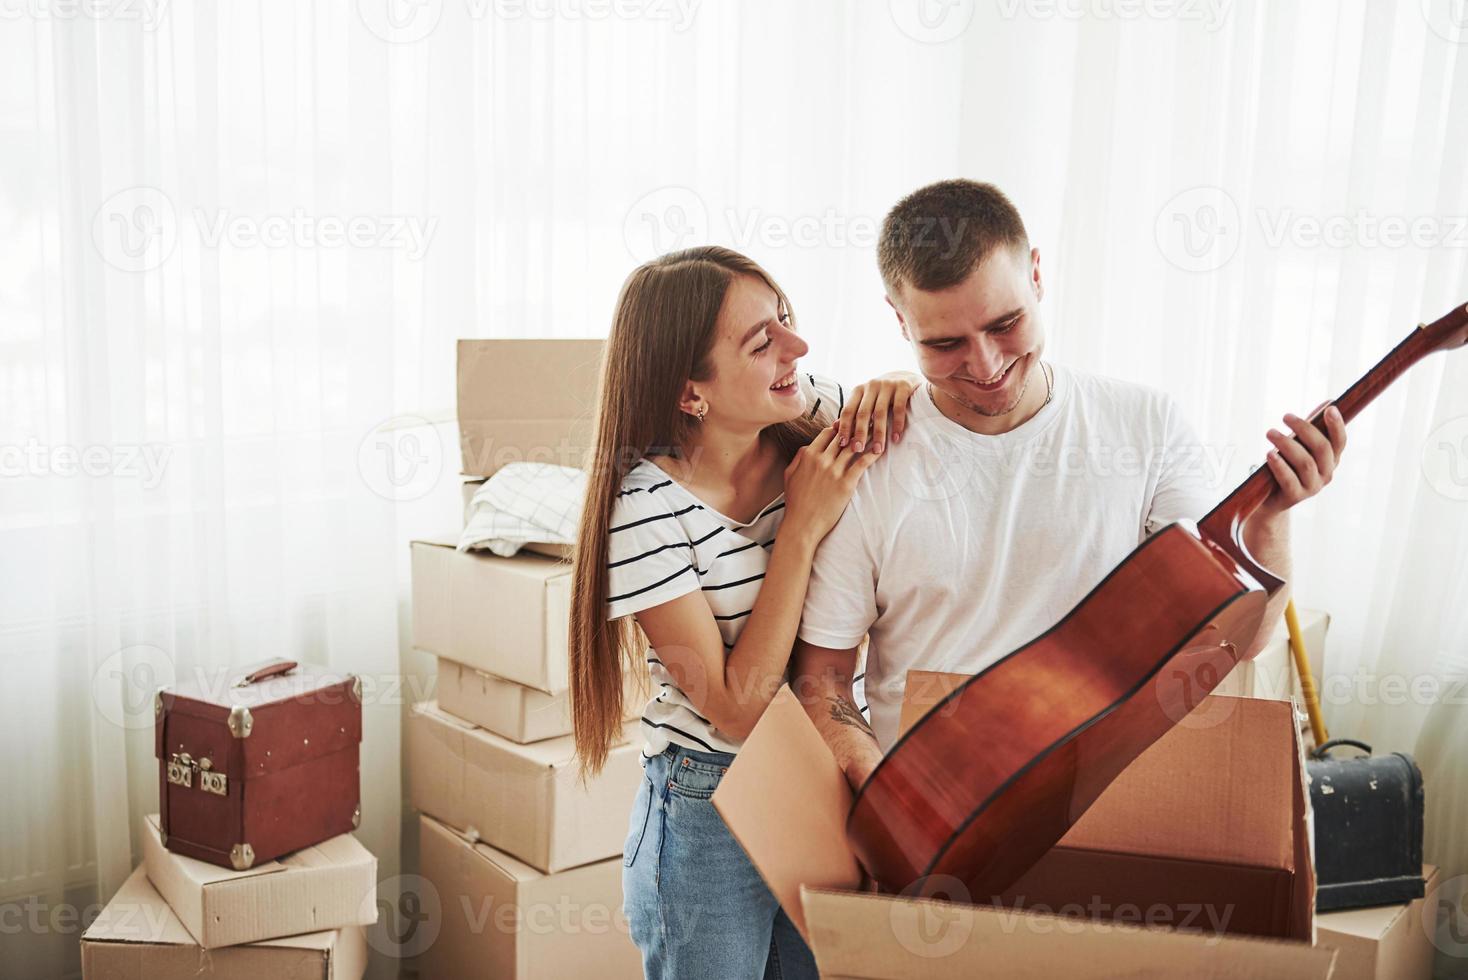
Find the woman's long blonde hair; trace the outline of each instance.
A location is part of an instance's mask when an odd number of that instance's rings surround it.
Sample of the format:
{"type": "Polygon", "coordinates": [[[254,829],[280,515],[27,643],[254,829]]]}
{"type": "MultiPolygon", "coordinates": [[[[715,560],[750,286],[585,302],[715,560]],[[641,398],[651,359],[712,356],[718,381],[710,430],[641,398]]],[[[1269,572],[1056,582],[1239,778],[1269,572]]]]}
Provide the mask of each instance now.
{"type": "MultiPolygon", "coordinates": [[[[607,620],[609,532],[614,505],[627,472],[651,449],[674,454],[688,445],[696,422],[678,407],[687,380],[709,380],[717,319],[729,286],[737,276],[749,276],[771,287],[785,311],[790,308],[784,292],[758,264],[731,249],[709,246],[673,252],[636,268],[622,287],[604,353],[587,490],[574,558],[569,660],[575,740],[584,776],[599,772],[619,734],[624,714],[624,671],[642,671],[645,645],[632,617],[607,620]]],[[[804,416],[765,430],[790,456],[820,431],[817,422],[804,416]]]]}

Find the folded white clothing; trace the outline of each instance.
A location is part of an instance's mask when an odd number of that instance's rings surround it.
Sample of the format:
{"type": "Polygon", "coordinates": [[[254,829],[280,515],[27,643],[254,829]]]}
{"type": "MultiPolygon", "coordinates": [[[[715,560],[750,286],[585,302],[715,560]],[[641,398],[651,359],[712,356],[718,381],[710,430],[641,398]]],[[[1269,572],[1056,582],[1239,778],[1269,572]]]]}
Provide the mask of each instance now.
{"type": "Polygon", "coordinates": [[[458,550],[485,549],[503,557],[512,557],[525,544],[535,542],[558,544],[574,544],[586,490],[586,474],[580,469],[543,463],[510,463],[496,471],[476,492],[471,500],[465,528],[457,546],[458,550]]]}

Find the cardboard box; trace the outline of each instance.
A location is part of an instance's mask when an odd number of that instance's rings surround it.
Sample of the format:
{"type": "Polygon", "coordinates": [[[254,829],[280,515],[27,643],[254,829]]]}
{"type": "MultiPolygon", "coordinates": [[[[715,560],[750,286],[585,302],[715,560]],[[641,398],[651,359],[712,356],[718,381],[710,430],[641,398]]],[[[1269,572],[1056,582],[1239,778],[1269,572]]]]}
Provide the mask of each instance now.
{"type": "MultiPolygon", "coordinates": [[[[1214,690],[1215,695],[1276,699],[1294,699],[1304,709],[1303,696],[1290,649],[1287,628],[1282,618],[1267,644],[1256,657],[1235,667],[1214,690]]],[[[1329,614],[1318,610],[1299,609],[1298,614],[1302,635],[1316,686],[1319,691],[1324,679],[1325,647],[1330,620],[1329,614]]]]}
{"type": "Polygon", "coordinates": [[[421,650],[552,695],[568,689],[568,642],[572,565],[534,554],[503,558],[484,553],[459,553],[452,542],[420,540],[411,543],[412,609],[413,644],[421,650]]]}
{"type": "Polygon", "coordinates": [[[342,835],[239,873],[167,851],[162,844],[157,813],[146,817],[143,837],[146,874],[192,938],[202,948],[211,949],[354,925],[367,926],[376,922],[377,860],[350,834],[342,835]]]}
{"type": "MultiPolygon", "coordinates": [[[[1180,974],[1326,977],[1335,952],[1312,948],[1314,885],[1303,757],[1289,702],[1211,697],[1198,707],[1205,724],[1181,724],[1162,737],[1118,777],[1052,850],[996,902],[974,905],[956,881],[950,904],[860,893],[861,872],[846,842],[845,821],[853,794],[803,708],[785,688],[767,710],[714,795],[714,803],[783,906],[808,937],[823,975],[936,978],[991,971],[1001,954],[1011,976],[1139,976],[1154,962],[1189,964],[1180,974]],[[933,920],[957,927],[957,934],[934,929],[933,920]],[[772,787],[793,787],[801,793],[770,792],[772,787]]],[[[940,692],[910,676],[904,717],[918,717],[940,692]]]]}
{"type": "Polygon", "coordinates": [[[1430,908],[1438,883],[1437,867],[1425,864],[1423,874],[1426,883],[1424,898],[1397,905],[1346,910],[1320,914],[1316,920],[1319,945],[1338,950],[1333,980],[1428,980],[1432,976],[1434,949],[1430,936],[1431,926],[1423,923],[1424,908],[1430,908]]]}
{"type": "MultiPolygon", "coordinates": [[[[551,695],[439,657],[436,688],[439,707],[450,714],[517,743],[530,743],[571,734],[573,730],[569,692],[551,695]]],[[[639,718],[648,698],[646,676],[628,672],[624,695],[624,719],[639,718]]]]}
{"type": "Polygon", "coordinates": [[[614,857],[622,852],[630,809],[643,776],[637,723],[628,723],[623,730],[626,741],[612,750],[603,771],[583,786],[572,738],[562,737],[526,745],[517,744],[440,710],[436,702],[421,702],[410,712],[409,735],[411,800],[413,807],[542,871],[554,872],[614,857]]]}
{"type": "Polygon", "coordinates": [[[82,975],[91,980],[183,980],[203,977],[215,980],[257,980],[263,976],[281,980],[361,980],[367,963],[367,945],[362,927],[352,926],[205,952],[146,877],[142,865],[135,870],[81,938],[82,975]]]}
{"type": "Polygon", "coordinates": [[[547,876],[483,842],[470,842],[450,828],[427,816],[420,816],[420,875],[428,885],[425,912],[438,908],[438,932],[427,945],[418,962],[420,980],[459,980],[469,978],[589,977],[640,980],[643,966],[622,912],[621,859],[612,859],[547,876]]]}
{"type": "Polygon", "coordinates": [[[488,477],[508,462],[528,461],[582,467],[591,439],[594,409],[601,368],[603,340],[459,340],[457,352],[457,392],[462,470],[464,475],[488,477]]]}

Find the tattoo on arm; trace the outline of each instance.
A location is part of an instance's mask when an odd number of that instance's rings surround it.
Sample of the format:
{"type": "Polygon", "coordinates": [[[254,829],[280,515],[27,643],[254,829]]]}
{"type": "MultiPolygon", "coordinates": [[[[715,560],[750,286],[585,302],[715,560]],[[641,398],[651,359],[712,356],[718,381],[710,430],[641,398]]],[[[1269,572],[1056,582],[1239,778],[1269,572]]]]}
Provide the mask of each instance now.
{"type": "Polygon", "coordinates": [[[858,729],[875,740],[875,736],[868,724],[854,704],[849,700],[841,696],[827,695],[827,700],[830,704],[830,716],[832,720],[840,724],[858,729]]]}

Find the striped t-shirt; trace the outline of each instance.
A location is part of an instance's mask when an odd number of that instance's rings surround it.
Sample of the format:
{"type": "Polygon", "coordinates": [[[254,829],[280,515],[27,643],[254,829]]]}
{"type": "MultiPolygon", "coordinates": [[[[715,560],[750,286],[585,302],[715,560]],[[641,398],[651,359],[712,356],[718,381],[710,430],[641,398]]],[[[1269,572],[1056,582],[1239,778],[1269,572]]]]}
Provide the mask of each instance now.
{"type": "MultiPolygon", "coordinates": [[[[747,622],[766,571],[771,549],[784,515],[785,498],[782,492],[747,523],[738,522],[706,505],[649,459],[640,460],[626,475],[611,518],[609,549],[609,619],[635,614],[701,588],[721,633],[725,654],[733,648],[747,622]]],[[[645,757],[656,756],[672,743],[696,750],[735,753],[741,742],[719,731],[695,709],[652,648],[646,653],[654,690],[641,718],[645,757]]],[[[809,414],[827,424],[839,415],[846,395],[840,384],[808,374],[800,376],[809,414]]]]}

